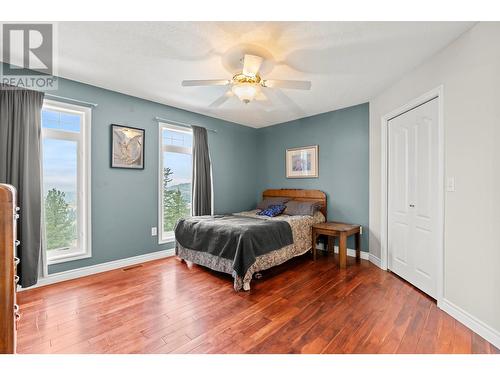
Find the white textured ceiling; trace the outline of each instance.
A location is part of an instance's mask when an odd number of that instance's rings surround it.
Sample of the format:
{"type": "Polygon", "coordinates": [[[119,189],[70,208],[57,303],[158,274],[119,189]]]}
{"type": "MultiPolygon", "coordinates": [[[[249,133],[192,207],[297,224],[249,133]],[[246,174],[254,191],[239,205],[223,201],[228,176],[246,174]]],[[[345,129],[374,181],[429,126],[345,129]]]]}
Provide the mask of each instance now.
{"type": "Polygon", "coordinates": [[[58,26],[58,70],[60,76],[222,119],[254,127],[264,127],[365,102],[394,82],[405,73],[446,46],[474,24],[469,22],[61,22],[58,26]],[[262,72],[263,78],[309,80],[313,83],[311,91],[283,90],[268,94],[273,105],[264,107],[252,102],[246,105],[234,97],[217,109],[209,108],[209,104],[225,92],[225,87],[181,87],[181,81],[185,79],[229,79],[238,69],[238,57],[245,52],[264,55],[267,59],[262,72]]]}

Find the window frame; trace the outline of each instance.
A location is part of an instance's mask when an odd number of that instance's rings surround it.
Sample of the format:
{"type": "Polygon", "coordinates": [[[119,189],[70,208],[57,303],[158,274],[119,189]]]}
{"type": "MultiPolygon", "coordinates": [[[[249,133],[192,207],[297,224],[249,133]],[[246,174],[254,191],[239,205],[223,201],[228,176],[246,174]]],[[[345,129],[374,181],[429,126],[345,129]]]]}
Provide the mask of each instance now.
{"type": "MultiPolygon", "coordinates": [[[[164,129],[168,129],[174,131],[193,135],[192,129],[165,122],[159,122],[158,135],[158,188],[158,228],[157,232],[158,238],[158,244],[163,244],[175,242],[175,235],[172,233],[171,235],[164,237],[163,227],[164,227],[163,219],[164,215],[163,208],[163,152],[166,151],[192,155],[192,148],[172,145],[163,145],[163,139],[162,134],[164,129]]],[[[192,172],[192,165],[191,170],[192,172]]]]}
{"type": "MultiPolygon", "coordinates": [[[[51,139],[70,141],[76,142],[77,146],[77,197],[78,217],[77,224],[78,244],[77,249],[71,249],[72,251],[58,249],[52,250],[61,252],[55,256],[49,257],[46,245],[46,238],[45,225],[43,220],[42,235],[44,254],[47,265],[51,265],[66,262],[92,257],[91,214],[91,126],[92,108],[48,99],[44,99],[43,103],[42,110],[49,110],[71,114],[80,116],[80,132],[54,129],[48,129],[41,127],[40,147],[42,176],[42,187],[43,185],[43,143],[46,138],[51,139]]],[[[43,190],[42,191],[42,208],[43,218],[45,217],[45,208],[43,190]]]]}

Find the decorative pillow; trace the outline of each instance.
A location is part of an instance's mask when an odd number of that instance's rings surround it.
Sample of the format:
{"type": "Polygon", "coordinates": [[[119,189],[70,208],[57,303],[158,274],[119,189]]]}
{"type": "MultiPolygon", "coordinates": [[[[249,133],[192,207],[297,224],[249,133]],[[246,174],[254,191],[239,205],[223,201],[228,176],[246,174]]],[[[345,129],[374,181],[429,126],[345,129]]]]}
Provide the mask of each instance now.
{"type": "Polygon", "coordinates": [[[304,202],[292,200],[286,203],[286,208],[283,214],[294,216],[301,215],[305,215],[314,216],[314,213],[319,210],[321,206],[321,202],[304,202]]]}
{"type": "Polygon", "coordinates": [[[283,212],[286,208],[287,207],[283,204],[279,204],[275,205],[271,205],[267,208],[259,212],[258,215],[273,217],[277,216],[283,213],[283,212]]]}
{"type": "Polygon", "coordinates": [[[271,205],[280,205],[284,204],[289,201],[290,201],[290,198],[277,197],[273,197],[271,198],[267,198],[263,200],[257,205],[257,209],[263,210],[267,208],[271,205]]]}

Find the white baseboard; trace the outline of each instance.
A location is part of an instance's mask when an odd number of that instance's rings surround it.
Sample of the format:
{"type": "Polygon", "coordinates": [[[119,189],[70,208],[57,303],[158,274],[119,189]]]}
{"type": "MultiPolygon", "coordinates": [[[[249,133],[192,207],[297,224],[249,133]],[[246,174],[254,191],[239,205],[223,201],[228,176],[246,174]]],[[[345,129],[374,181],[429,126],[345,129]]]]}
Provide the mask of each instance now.
{"type": "Polygon", "coordinates": [[[47,277],[39,278],[37,284],[27,288],[19,288],[19,291],[31,289],[64,281],[99,273],[133,265],[145,262],[163,258],[174,255],[175,251],[174,249],[169,249],[167,250],[157,251],[141,255],[94,265],[52,274],[49,274],[47,277]]]}
{"type": "MultiPolygon", "coordinates": [[[[356,251],[355,249],[347,248],[347,255],[351,257],[355,257],[356,255],[356,251]]],[[[361,251],[360,254],[361,259],[368,260],[369,260],[369,253],[367,252],[361,251]]],[[[334,248],[335,253],[339,254],[339,247],[335,245],[334,248]]]]}
{"type": "Polygon", "coordinates": [[[378,267],[382,269],[382,266],[381,259],[370,253],[369,256],[369,261],[378,267]]]}
{"type": "Polygon", "coordinates": [[[466,326],[473,331],[494,345],[498,348],[500,348],[500,332],[491,327],[487,324],[476,318],[472,315],[453,303],[444,298],[440,301],[438,301],[438,307],[466,326]]]}

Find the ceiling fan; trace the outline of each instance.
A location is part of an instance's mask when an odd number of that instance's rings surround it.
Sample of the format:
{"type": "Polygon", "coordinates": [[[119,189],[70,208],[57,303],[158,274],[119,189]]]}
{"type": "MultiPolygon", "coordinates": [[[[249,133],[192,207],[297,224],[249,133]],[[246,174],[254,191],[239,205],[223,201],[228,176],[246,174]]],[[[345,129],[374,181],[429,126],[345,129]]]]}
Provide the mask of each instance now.
{"type": "Polygon", "coordinates": [[[234,95],[240,99],[243,103],[248,104],[253,100],[260,101],[268,101],[267,97],[261,89],[264,88],[282,88],[287,89],[310,90],[311,86],[311,81],[285,80],[281,80],[263,79],[259,74],[259,70],[263,62],[263,58],[255,55],[245,54],[242,60],[243,66],[242,71],[236,74],[230,79],[200,80],[182,80],[182,86],[229,86],[229,89],[220,97],[210,104],[210,107],[217,107],[221,105],[234,95]]]}

